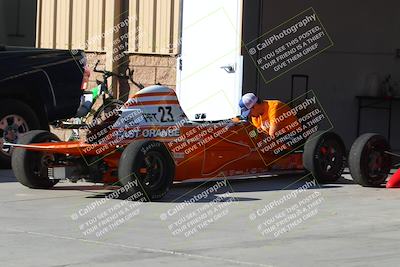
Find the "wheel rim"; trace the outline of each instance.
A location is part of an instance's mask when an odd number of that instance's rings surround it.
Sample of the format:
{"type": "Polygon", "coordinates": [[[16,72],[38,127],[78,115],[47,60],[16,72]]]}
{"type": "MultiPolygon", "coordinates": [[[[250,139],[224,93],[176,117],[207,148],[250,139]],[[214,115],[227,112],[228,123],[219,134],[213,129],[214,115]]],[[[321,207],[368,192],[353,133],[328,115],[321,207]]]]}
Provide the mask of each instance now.
{"type": "Polygon", "coordinates": [[[163,179],[163,175],[165,167],[165,163],[162,154],[155,151],[151,151],[146,154],[144,158],[143,163],[139,169],[139,173],[144,186],[152,190],[157,189],[161,184],[163,179]]]}
{"type": "Polygon", "coordinates": [[[319,150],[318,153],[318,160],[319,166],[322,172],[328,175],[337,175],[340,171],[342,167],[343,163],[343,152],[340,145],[335,141],[328,140],[321,145],[319,150]]]}
{"type": "Polygon", "coordinates": [[[386,178],[390,169],[391,161],[390,156],[384,153],[388,149],[384,142],[375,141],[371,140],[366,146],[365,154],[367,158],[365,168],[367,175],[373,180],[386,178]]]}
{"type": "Polygon", "coordinates": [[[17,143],[21,135],[29,131],[29,127],[27,123],[21,116],[14,114],[8,115],[0,120],[0,147],[1,145],[0,153],[10,156],[12,152],[13,148],[9,146],[3,146],[4,142],[11,143],[17,143]]]}
{"type": "Polygon", "coordinates": [[[37,152],[41,154],[40,155],[36,161],[34,162],[33,169],[33,173],[38,177],[47,178],[49,177],[48,172],[48,167],[50,166],[51,162],[54,162],[55,158],[53,154],[47,153],[43,153],[37,152]]]}

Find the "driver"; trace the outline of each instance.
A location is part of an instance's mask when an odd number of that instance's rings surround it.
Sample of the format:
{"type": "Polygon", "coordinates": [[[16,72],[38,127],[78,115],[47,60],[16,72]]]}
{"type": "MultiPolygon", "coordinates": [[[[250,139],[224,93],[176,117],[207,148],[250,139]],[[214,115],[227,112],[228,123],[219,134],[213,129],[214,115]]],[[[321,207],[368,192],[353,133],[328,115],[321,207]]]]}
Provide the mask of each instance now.
{"type": "MultiPolygon", "coordinates": [[[[275,138],[275,134],[286,127],[286,126],[293,125],[290,129],[292,131],[301,126],[301,125],[298,121],[297,117],[290,112],[290,107],[286,104],[280,101],[276,100],[267,100],[261,101],[256,95],[252,93],[248,93],[243,95],[239,103],[241,110],[241,118],[247,120],[258,129],[259,132],[263,132],[272,137],[275,138]]],[[[289,129],[286,129],[287,132],[289,129]]]]}

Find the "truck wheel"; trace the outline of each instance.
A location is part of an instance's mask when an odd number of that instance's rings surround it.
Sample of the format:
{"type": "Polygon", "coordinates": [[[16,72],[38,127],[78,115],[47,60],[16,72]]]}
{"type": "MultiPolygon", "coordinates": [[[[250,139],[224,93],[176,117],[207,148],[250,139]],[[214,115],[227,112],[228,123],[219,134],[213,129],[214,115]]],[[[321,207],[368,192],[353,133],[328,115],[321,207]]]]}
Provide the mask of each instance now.
{"type": "Polygon", "coordinates": [[[342,175],[345,165],[345,155],[346,153],[345,146],[341,138],[336,133],[330,132],[318,131],[309,137],[304,146],[303,159],[303,164],[306,169],[311,172],[318,182],[323,183],[331,183],[337,181],[342,175]]]}
{"type": "Polygon", "coordinates": [[[173,182],[175,167],[174,163],[168,151],[162,143],[155,141],[147,141],[143,140],[130,143],[123,152],[119,164],[118,175],[120,183],[124,186],[127,191],[129,196],[135,195],[137,199],[132,200],[137,200],[144,197],[148,201],[160,199],[166,195],[170,188],[173,182]]]}
{"type": "MultiPolygon", "coordinates": [[[[30,188],[39,189],[51,189],[59,180],[53,180],[48,178],[47,162],[54,160],[54,155],[47,153],[27,150],[23,148],[15,148],[12,155],[12,169],[18,181],[22,184],[30,188]]],[[[34,130],[23,135],[19,140],[21,144],[26,144],[47,142],[54,141],[60,141],[60,139],[55,135],[49,132],[41,130],[34,130]]]]}
{"type": "Polygon", "coordinates": [[[349,167],[352,178],[357,183],[363,186],[380,186],[387,178],[391,168],[391,157],[384,151],[390,151],[390,145],[384,137],[378,134],[369,133],[362,135],[356,139],[351,148],[349,156],[349,167]]]}
{"type": "Polygon", "coordinates": [[[11,167],[11,155],[13,151],[13,148],[9,146],[3,146],[3,142],[14,143],[18,143],[19,139],[21,135],[31,130],[40,128],[40,123],[34,111],[29,106],[22,102],[17,100],[8,99],[0,102],[0,167],[7,168],[11,167]]]}

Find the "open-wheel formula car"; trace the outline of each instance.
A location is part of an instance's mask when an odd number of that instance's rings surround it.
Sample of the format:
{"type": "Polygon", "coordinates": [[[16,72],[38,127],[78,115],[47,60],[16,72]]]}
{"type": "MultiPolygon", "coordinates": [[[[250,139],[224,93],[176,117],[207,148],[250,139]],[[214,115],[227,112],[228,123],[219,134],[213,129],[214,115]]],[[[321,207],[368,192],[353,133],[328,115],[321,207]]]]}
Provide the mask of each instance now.
{"type": "Polygon", "coordinates": [[[246,177],[293,172],[311,171],[319,182],[334,182],[341,176],[345,161],[345,147],[339,136],[334,133],[321,131],[309,133],[308,140],[300,150],[289,152],[285,155],[272,151],[261,153],[256,145],[263,137],[262,133],[252,137],[248,132],[255,128],[247,122],[234,123],[230,120],[209,122],[205,121],[189,121],[182,109],[173,90],[163,86],[151,86],[141,90],[126,102],[124,107],[101,124],[91,128],[86,141],[61,142],[54,134],[43,131],[31,131],[21,138],[20,144],[16,144],[12,160],[12,167],[18,181],[27,187],[41,189],[51,189],[58,181],[67,179],[74,181],[81,179],[97,183],[129,185],[128,194],[143,193],[151,200],[160,199],[167,193],[174,181],[246,177]]]}

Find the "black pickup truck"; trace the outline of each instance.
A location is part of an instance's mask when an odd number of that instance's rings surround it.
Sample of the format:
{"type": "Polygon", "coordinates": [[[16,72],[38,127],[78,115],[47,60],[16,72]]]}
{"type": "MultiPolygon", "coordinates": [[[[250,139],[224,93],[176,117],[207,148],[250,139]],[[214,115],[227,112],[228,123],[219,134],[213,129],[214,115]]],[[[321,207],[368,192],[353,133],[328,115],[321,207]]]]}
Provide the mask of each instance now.
{"type": "Polygon", "coordinates": [[[82,93],[82,87],[86,82],[86,56],[82,51],[59,50],[0,46],[0,167],[6,167],[10,165],[11,147],[3,146],[3,142],[18,142],[18,137],[25,132],[34,129],[48,129],[51,122],[72,117],[76,114],[82,93]]]}

